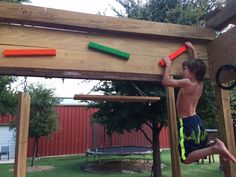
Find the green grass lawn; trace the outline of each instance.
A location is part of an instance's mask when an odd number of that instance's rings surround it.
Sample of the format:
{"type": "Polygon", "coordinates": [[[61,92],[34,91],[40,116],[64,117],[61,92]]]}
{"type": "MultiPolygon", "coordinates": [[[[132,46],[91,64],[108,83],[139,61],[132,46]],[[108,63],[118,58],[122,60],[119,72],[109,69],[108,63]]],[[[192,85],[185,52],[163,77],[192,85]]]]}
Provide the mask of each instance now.
{"type": "MultiPolygon", "coordinates": [[[[85,156],[65,156],[67,157],[47,158],[43,158],[36,161],[35,165],[42,166],[44,165],[49,166],[53,166],[56,168],[50,171],[36,172],[27,172],[27,177],[107,177],[123,176],[144,177],[150,177],[150,172],[141,173],[127,174],[121,174],[113,173],[115,174],[102,173],[84,172],[80,170],[80,166],[85,165],[85,156]]],[[[181,169],[182,177],[197,177],[201,176],[206,177],[222,177],[225,175],[219,169],[219,160],[218,156],[215,156],[215,163],[209,164],[206,159],[204,164],[199,164],[195,163],[190,165],[185,165],[181,164],[181,169]]],[[[162,177],[171,177],[170,152],[167,150],[161,152],[162,156],[162,161],[167,167],[162,170],[162,177]]],[[[9,170],[13,168],[13,164],[2,164],[0,167],[0,177],[13,177],[13,172],[9,170]]],[[[30,164],[30,161],[27,162],[30,164]]],[[[94,158],[90,158],[90,160],[92,159],[94,158]]]]}
{"type": "MultiPolygon", "coordinates": [[[[201,164],[195,163],[193,163],[189,165],[181,164],[181,173],[182,177],[223,177],[224,175],[224,173],[223,172],[219,170],[219,157],[218,155],[214,155],[215,163],[208,163],[208,159],[204,160],[204,164],[200,163],[201,164]]],[[[171,172],[170,155],[169,151],[163,151],[162,154],[162,161],[168,166],[162,172],[162,176],[165,177],[172,177],[171,172]]]]}

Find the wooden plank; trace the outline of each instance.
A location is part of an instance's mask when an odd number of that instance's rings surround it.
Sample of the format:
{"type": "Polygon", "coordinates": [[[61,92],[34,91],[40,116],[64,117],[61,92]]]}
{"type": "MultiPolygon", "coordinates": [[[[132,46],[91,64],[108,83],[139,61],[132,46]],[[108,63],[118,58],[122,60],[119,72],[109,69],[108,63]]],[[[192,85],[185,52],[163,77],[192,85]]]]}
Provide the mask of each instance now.
{"type": "Polygon", "coordinates": [[[87,14],[83,13],[73,12],[33,6],[19,4],[15,3],[0,2],[0,21],[4,22],[13,23],[17,23],[31,25],[43,26],[57,28],[74,30],[106,33],[125,34],[134,35],[157,36],[164,36],[184,38],[194,39],[209,40],[213,40],[215,36],[214,31],[210,29],[193,27],[192,26],[171,24],[165,23],[161,23],[146,21],[123,18],[110,17],[104,16],[87,14]]]}
{"type": "Polygon", "coordinates": [[[221,30],[226,27],[227,27],[229,23],[234,24],[236,21],[235,22],[236,16],[236,10],[235,12],[236,6],[236,2],[235,0],[233,1],[234,0],[227,2],[227,5],[212,16],[208,18],[206,22],[206,26],[217,29],[217,30],[221,30]]]}
{"type": "MultiPolygon", "coordinates": [[[[215,82],[215,77],[216,73],[221,66],[227,64],[235,65],[236,67],[236,29],[235,27],[220,36],[213,41],[209,43],[208,48],[208,56],[209,68],[211,75],[212,81],[215,82]]],[[[221,79],[225,80],[230,80],[235,79],[233,75],[231,77],[225,76],[227,77],[221,79]]]]}
{"type": "Polygon", "coordinates": [[[75,96],[74,94],[74,99],[77,100],[84,100],[101,101],[109,101],[126,102],[156,102],[160,100],[160,97],[143,96],[122,96],[106,95],[82,95],[76,94],[75,96]]]}
{"type": "MultiPolygon", "coordinates": [[[[232,123],[231,110],[230,105],[229,94],[227,90],[223,90],[217,87],[215,88],[216,94],[216,100],[218,105],[218,109],[219,133],[220,137],[223,141],[230,152],[235,156],[236,156],[236,149],[234,141],[233,122],[232,123]]],[[[223,162],[223,166],[225,174],[225,177],[236,177],[236,171],[235,164],[232,164],[232,162],[223,162]]]]}
{"type": "MultiPolygon", "coordinates": [[[[56,49],[66,50],[73,51],[89,51],[95,53],[102,53],[100,52],[95,52],[92,50],[88,50],[88,45],[89,41],[95,41],[105,45],[131,53],[131,55],[139,55],[157,57],[160,61],[163,55],[167,55],[171,53],[183,44],[186,41],[184,40],[161,38],[137,38],[125,36],[87,34],[53,30],[34,28],[20,27],[14,26],[2,25],[0,29],[0,33],[1,39],[0,44],[5,45],[14,45],[10,48],[23,47],[34,47],[52,48],[52,46],[56,49]]],[[[192,42],[195,44],[200,57],[206,60],[207,58],[207,49],[206,51],[207,42],[201,41],[192,42]]],[[[186,54],[181,56],[182,58],[186,58],[189,56],[186,54]]],[[[110,56],[107,54],[103,56],[110,56]]]]}
{"type": "Polygon", "coordinates": [[[16,145],[14,171],[14,177],[25,177],[26,175],[26,161],[27,157],[28,137],[29,118],[30,106],[30,98],[29,94],[25,93],[19,93],[18,100],[18,108],[17,119],[16,145]]]}
{"type": "MultiPolygon", "coordinates": [[[[142,76],[143,80],[159,80],[163,72],[161,67],[158,64],[162,57],[171,53],[181,46],[185,41],[184,39],[180,40],[173,38],[169,39],[163,38],[137,38],[125,36],[86,34],[68,31],[59,31],[57,30],[15,26],[1,25],[0,28],[0,35],[1,39],[0,44],[0,50],[20,48],[26,49],[39,48],[53,48],[57,50],[57,53],[55,57],[8,57],[0,56],[0,73],[3,74],[16,74],[24,71],[26,75],[50,77],[56,76],[58,77],[81,78],[85,78],[87,77],[97,79],[109,78],[120,79],[126,79],[131,80],[140,76],[142,76]],[[125,61],[119,58],[100,52],[88,49],[88,45],[89,41],[94,41],[130,53],[131,55],[129,60],[125,61]]],[[[182,75],[181,63],[189,57],[187,53],[180,55],[173,63],[172,72],[173,75],[182,75]]],[[[207,63],[207,41],[194,41],[195,45],[200,57],[204,59],[207,63]]]]}
{"type": "Polygon", "coordinates": [[[75,71],[69,70],[71,71],[59,70],[38,69],[26,68],[17,68],[17,70],[14,68],[1,68],[0,73],[2,75],[26,76],[42,77],[53,78],[68,78],[81,79],[102,80],[119,80],[140,81],[151,81],[160,82],[162,78],[162,77],[157,75],[139,74],[135,74],[129,73],[131,74],[123,73],[102,72],[84,71],[75,71]]]}
{"type": "Polygon", "coordinates": [[[171,155],[172,176],[173,177],[181,177],[180,162],[179,158],[178,145],[179,144],[178,142],[177,123],[176,111],[175,104],[175,99],[174,88],[170,87],[167,87],[167,98],[168,116],[168,123],[170,135],[171,155]]]}

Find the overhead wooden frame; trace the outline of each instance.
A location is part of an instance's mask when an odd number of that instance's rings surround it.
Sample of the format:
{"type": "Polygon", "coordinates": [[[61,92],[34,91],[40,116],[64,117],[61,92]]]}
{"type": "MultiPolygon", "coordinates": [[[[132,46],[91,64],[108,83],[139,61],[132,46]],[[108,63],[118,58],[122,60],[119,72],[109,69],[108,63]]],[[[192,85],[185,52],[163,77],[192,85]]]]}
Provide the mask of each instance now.
{"type": "Polygon", "coordinates": [[[124,102],[147,102],[151,103],[152,102],[156,102],[160,100],[160,97],[144,96],[123,96],[107,95],[90,95],[76,94],[75,96],[74,94],[74,99],[77,100],[83,100],[100,101],[107,101],[124,102]]]}
{"type": "MultiPolygon", "coordinates": [[[[177,25],[119,18],[102,16],[51,9],[13,3],[8,3],[0,2],[0,22],[4,22],[0,26],[0,50],[20,48],[26,49],[39,48],[53,48],[57,50],[56,56],[52,57],[8,57],[0,56],[0,74],[65,78],[76,78],[118,80],[160,81],[163,70],[158,64],[162,57],[171,53],[180,47],[187,39],[192,41],[195,45],[200,57],[207,63],[207,44],[214,39],[215,35],[214,31],[210,29],[192,27],[185,25],[177,25]],[[91,41],[130,53],[130,59],[126,61],[110,55],[88,49],[88,43],[91,41]]],[[[188,53],[184,53],[175,60],[172,68],[171,75],[181,75],[181,63],[189,57],[188,53]]]]}
{"type": "Polygon", "coordinates": [[[179,25],[167,23],[160,23],[141,20],[137,20],[125,18],[120,18],[88,14],[84,13],[74,12],[34,6],[17,4],[18,3],[11,3],[1,2],[0,11],[0,21],[8,23],[9,22],[14,22],[20,24],[30,25],[37,26],[42,26],[52,28],[66,29],[70,30],[83,31],[99,33],[99,32],[103,33],[122,34],[127,34],[132,35],[136,34],[145,35],[162,36],[186,38],[191,39],[208,40],[212,40],[215,36],[212,30],[204,28],[199,28],[193,27],[186,25],[179,25]]]}

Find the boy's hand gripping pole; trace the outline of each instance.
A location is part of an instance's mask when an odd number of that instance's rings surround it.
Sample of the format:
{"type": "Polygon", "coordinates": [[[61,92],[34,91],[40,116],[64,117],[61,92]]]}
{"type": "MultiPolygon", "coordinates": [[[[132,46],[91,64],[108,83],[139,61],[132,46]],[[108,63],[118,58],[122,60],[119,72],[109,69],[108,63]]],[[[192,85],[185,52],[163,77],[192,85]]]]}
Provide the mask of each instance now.
{"type": "MultiPolygon", "coordinates": [[[[182,46],[176,50],[176,51],[172,53],[168,56],[170,59],[171,60],[173,60],[178,56],[185,52],[188,48],[186,45],[184,45],[182,46]]],[[[159,65],[162,67],[166,66],[165,65],[165,63],[163,59],[159,62],[159,65]]]]}

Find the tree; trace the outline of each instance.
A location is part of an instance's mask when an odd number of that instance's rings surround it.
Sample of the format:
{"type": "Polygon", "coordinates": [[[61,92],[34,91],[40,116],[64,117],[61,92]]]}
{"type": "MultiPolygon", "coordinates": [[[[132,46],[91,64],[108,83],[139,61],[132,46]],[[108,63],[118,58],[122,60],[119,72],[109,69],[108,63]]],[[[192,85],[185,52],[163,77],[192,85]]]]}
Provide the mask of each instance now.
{"type": "Polygon", "coordinates": [[[160,153],[159,134],[163,127],[167,125],[165,90],[164,88],[157,84],[152,82],[137,82],[115,81],[104,81],[93,91],[102,91],[106,95],[123,95],[121,96],[134,95],[157,96],[162,97],[160,101],[153,103],[136,103],[134,102],[130,103],[108,102],[94,102],[90,103],[89,107],[98,108],[100,109],[92,115],[92,121],[102,124],[106,127],[107,133],[110,135],[115,132],[122,134],[126,131],[128,132],[141,130],[145,136],[152,146],[153,150],[153,165],[157,172],[161,171],[160,157],[160,153]],[[143,129],[144,124],[152,129],[152,137],[148,136],[143,129]]]}
{"type": "Polygon", "coordinates": [[[234,130],[235,142],[236,144],[236,87],[234,87],[230,92],[231,109],[232,111],[233,124],[234,128],[233,126],[234,130]]]}
{"type": "MultiPolygon", "coordinates": [[[[54,89],[48,89],[46,88],[42,85],[37,85],[35,86],[31,84],[27,87],[27,91],[28,91],[31,98],[30,105],[30,110],[29,131],[29,136],[30,138],[34,138],[33,155],[32,159],[31,166],[34,166],[35,157],[38,157],[38,145],[40,137],[47,136],[49,136],[58,129],[58,117],[57,113],[55,109],[55,106],[60,103],[60,99],[54,96],[54,89]]],[[[11,123],[11,129],[13,129],[17,126],[15,121],[11,123]]]]}
{"type": "Polygon", "coordinates": [[[11,84],[16,81],[16,79],[15,77],[5,76],[1,76],[0,79],[0,115],[3,116],[7,114],[15,115],[14,114],[16,113],[17,103],[17,98],[15,90],[14,91],[11,87],[11,84]]]}
{"type": "MultiPolygon", "coordinates": [[[[98,112],[92,115],[94,121],[104,124],[109,134],[115,132],[122,133],[125,131],[135,131],[139,129],[141,130],[142,124],[147,124],[152,128],[153,132],[152,137],[149,141],[152,141],[153,151],[153,177],[161,176],[160,164],[159,141],[159,132],[166,124],[167,120],[165,114],[166,110],[161,110],[166,106],[165,98],[161,97],[164,102],[160,102],[156,104],[147,105],[143,104],[136,104],[132,103],[123,105],[116,103],[106,102],[93,104],[93,107],[99,108],[98,112]],[[160,108],[160,112],[157,111],[158,108],[160,108]]],[[[125,8],[125,14],[112,7],[118,16],[152,21],[161,22],[168,22],[189,25],[202,25],[204,17],[208,12],[218,5],[218,0],[149,0],[145,3],[139,0],[115,0],[118,2],[125,8]]],[[[157,83],[140,82],[135,82],[133,89],[128,92],[130,88],[130,83],[121,81],[105,81],[94,90],[105,92],[103,94],[132,95],[140,95],[140,91],[145,93],[149,96],[154,95],[161,96],[165,95],[163,89],[160,85],[158,90],[149,85],[157,85],[157,83]]],[[[216,114],[215,102],[210,102],[214,99],[214,94],[210,88],[209,81],[206,81],[206,87],[204,91],[205,99],[201,99],[202,105],[207,105],[199,109],[201,116],[214,119],[216,114]],[[208,109],[205,108],[208,106],[208,109]]]]}
{"type": "Polygon", "coordinates": [[[189,25],[204,25],[204,18],[207,13],[220,5],[224,4],[226,0],[148,0],[144,4],[142,0],[115,0],[119,3],[124,7],[125,13],[120,12],[112,6],[112,8],[117,14],[118,16],[150,21],[161,22],[189,25]]]}
{"type": "Polygon", "coordinates": [[[224,3],[224,0],[178,0],[176,4],[175,8],[169,9],[166,13],[166,17],[164,22],[168,22],[178,24],[190,25],[201,26],[205,24],[205,15],[210,11],[211,11],[220,5],[224,3]]]}

